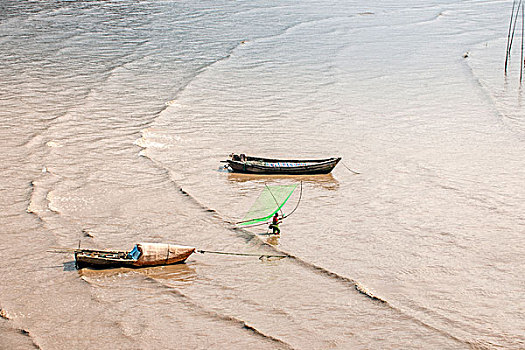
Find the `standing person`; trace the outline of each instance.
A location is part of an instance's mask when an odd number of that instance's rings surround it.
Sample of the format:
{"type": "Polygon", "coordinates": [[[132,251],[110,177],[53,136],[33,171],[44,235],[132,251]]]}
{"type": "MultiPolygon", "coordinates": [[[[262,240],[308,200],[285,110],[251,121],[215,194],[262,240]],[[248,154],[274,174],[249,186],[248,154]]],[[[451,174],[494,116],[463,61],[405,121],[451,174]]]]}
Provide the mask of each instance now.
{"type": "Polygon", "coordinates": [[[280,234],[279,223],[281,222],[279,219],[278,213],[276,212],[273,217],[272,220],[272,224],[268,227],[272,229],[272,233],[278,235],[280,234]]]}

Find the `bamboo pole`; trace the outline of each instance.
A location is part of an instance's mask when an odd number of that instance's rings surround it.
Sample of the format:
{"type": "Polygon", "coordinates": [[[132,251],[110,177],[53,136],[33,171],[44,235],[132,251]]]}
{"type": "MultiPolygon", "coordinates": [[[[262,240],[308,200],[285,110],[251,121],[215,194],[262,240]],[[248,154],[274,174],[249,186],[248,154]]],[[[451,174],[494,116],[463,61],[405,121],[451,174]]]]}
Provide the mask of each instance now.
{"type": "Polygon", "coordinates": [[[512,32],[509,46],[508,51],[508,58],[510,62],[512,47],[513,41],[518,17],[520,8],[522,4],[522,0],[520,0],[517,7],[515,15],[514,14],[514,19],[512,32]]]}
{"type": "Polygon", "coordinates": [[[505,75],[507,75],[507,70],[509,54],[509,48],[511,32],[514,14],[514,11],[516,0],[513,0],[513,2],[510,20],[509,25],[509,27],[507,41],[506,55],[505,62],[505,75]]]}
{"type": "Polygon", "coordinates": [[[520,69],[520,86],[521,86],[523,74],[523,65],[524,59],[523,55],[524,45],[524,21],[525,17],[524,14],[524,6],[522,2],[521,10],[522,18],[521,45],[521,50],[520,69]]]}
{"type": "Polygon", "coordinates": [[[524,18],[523,11],[523,2],[521,5],[521,50],[520,69],[520,86],[523,79],[523,30],[524,32],[523,28],[524,24],[523,23],[524,18]]]}
{"type": "Polygon", "coordinates": [[[285,215],[283,214],[282,209],[275,197],[266,183],[265,181],[265,186],[271,195],[275,202],[277,206],[278,211],[280,211],[281,213],[281,217],[285,215]]]}

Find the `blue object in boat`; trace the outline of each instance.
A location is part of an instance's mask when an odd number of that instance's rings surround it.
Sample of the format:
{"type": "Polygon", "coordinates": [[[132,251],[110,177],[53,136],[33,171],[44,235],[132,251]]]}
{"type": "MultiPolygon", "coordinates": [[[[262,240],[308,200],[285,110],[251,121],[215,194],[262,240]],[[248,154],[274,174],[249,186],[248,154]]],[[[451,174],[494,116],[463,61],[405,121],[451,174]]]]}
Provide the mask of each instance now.
{"type": "Polygon", "coordinates": [[[140,256],[141,252],[139,250],[137,245],[135,245],[133,249],[128,253],[128,257],[129,256],[134,260],[138,260],[138,259],[140,256]]]}

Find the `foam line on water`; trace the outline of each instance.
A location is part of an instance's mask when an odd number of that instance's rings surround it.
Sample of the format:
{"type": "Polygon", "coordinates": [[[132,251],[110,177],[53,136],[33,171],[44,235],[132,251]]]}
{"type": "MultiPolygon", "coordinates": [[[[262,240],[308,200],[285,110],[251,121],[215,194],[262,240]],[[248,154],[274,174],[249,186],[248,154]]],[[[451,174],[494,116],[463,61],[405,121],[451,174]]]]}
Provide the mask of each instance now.
{"type": "Polygon", "coordinates": [[[343,283],[360,295],[364,296],[368,299],[385,306],[401,315],[410,319],[425,328],[429,329],[449,338],[461,344],[472,345],[472,343],[449,333],[420,319],[393,305],[387,300],[371,292],[364,284],[349,277],[343,276],[320,266],[314,264],[283,250],[279,249],[268,243],[260,236],[246,229],[236,226],[234,222],[228,219],[214,209],[208,207],[199,201],[193,196],[182,188],[172,177],[168,170],[163,168],[161,164],[148,157],[145,158],[152,160],[152,163],[164,170],[170,180],[182,194],[203,210],[203,212],[210,214],[225,227],[237,233],[248,241],[256,240],[264,247],[276,253],[284,255],[288,258],[300,265],[314,272],[343,283]]]}
{"type": "MultiPolygon", "coordinates": [[[[28,337],[32,344],[35,349],[41,349],[41,347],[37,344],[35,340],[29,331],[25,329],[12,327],[12,328],[22,335],[28,337]]],[[[4,309],[0,307],[0,318],[1,318],[12,324],[13,321],[11,319],[8,312],[4,309]]]]}
{"type": "Polygon", "coordinates": [[[165,285],[159,282],[151,277],[144,277],[158,284],[167,290],[172,294],[180,297],[182,301],[194,308],[198,308],[200,311],[204,312],[209,316],[238,326],[245,330],[249,331],[256,336],[258,336],[275,343],[282,347],[286,349],[294,349],[291,345],[273,336],[266,334],[255,327],[247,323],[243,320],[233,316],[219,314],[219,313],[205,308],[200,305],[191,298],[186,295],[179,290],[173,288],[165,285]]]}
{"type": "MultiPolygon", "coordinates": [[[[284,349],[294,349],[291,345],[276,337],[266,334],[254,326],[239,318],[232,316],[220,314],[201,305],[196,301],[176,288],[164,284],[153,277],[140,275],[145,281],[151,282],[163,289],[173,296],[178,298],[183,303],[187,306],[210,318],[218,320],[240,328],[249,332],[255,336],[260,337],[275,344],[284,349]]],[[[91,285],[102,286],[84,275],[82,279],[87,283],[91,285]]]]}

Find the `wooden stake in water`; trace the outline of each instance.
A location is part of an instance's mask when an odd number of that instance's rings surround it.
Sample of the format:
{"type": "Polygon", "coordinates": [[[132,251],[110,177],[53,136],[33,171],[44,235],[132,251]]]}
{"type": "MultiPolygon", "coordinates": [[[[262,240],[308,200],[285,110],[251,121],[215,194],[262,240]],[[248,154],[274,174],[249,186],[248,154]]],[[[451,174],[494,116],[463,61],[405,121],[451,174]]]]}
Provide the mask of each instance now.
{"type": "Polygon", "coordinates": [[[523,2],[521,7],[522,19],[522,24],[521,43],[521,51],[520,70],[520,86],[522,82],[524,58],[523,59],[524,41],[524,18],[525,20],[524,13],[524,7],[523,2]]]}
{"type": "Polygon", "coordinates": [[[510,20],[509,25],[508,35],[507,42],[506,54],[505,63],[505,76],[507,73],[507,69],[509,56],[509,52],[511,32],[514,15],[514,11],[516,0],[513,0],[513,2],[510,20]]]}
{"type": "Polygon", "coordinates": [[[512,33],[510,38],[510,42],[508,48],[507,55],[508,53],[508,59],[510,62],[512,47],[513,41],[516,27],[517,23],[518,16],[519,14],[520,8],[522,5],[522,0],[520,0],[516,9],[515,15],[513,12],[513,18],[514,18],[512,22],[512,33]]]}

